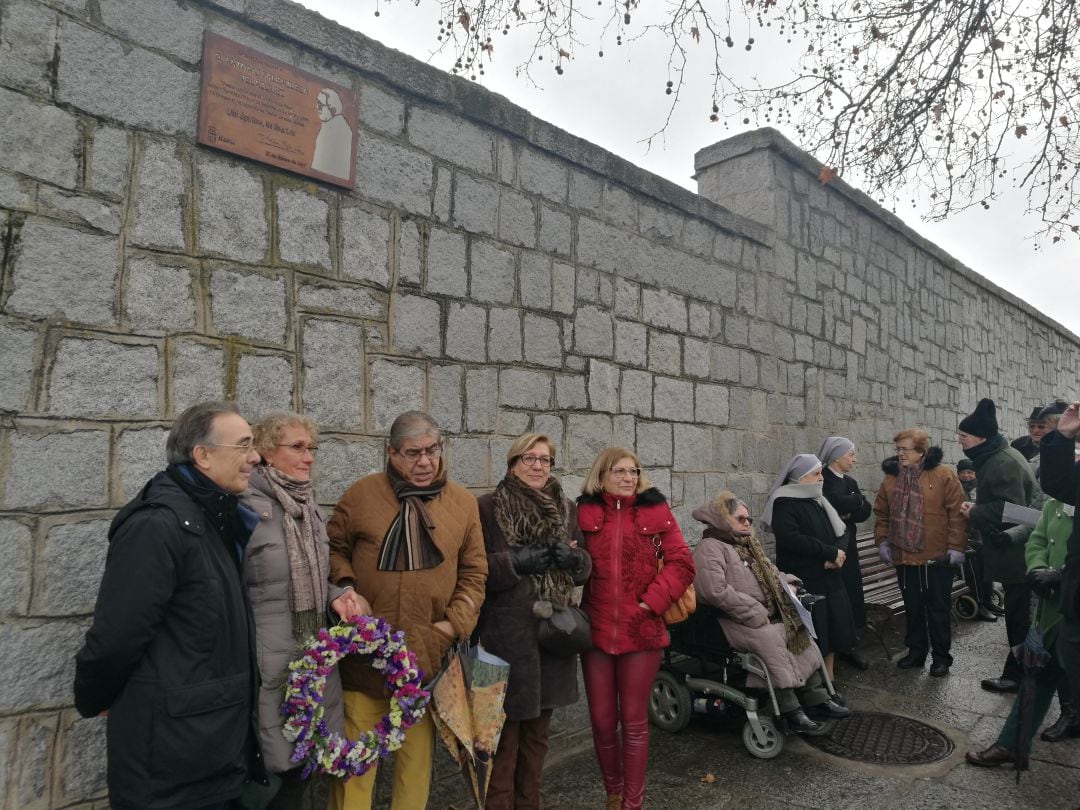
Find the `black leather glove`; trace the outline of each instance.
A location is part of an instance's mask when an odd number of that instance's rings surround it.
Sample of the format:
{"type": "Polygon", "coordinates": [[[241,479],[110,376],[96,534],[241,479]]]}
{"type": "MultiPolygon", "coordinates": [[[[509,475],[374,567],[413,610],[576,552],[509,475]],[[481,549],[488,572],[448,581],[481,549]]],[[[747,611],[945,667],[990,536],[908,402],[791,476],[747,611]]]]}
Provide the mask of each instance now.
{"type": "Polygon", "coordinates": [[[511,560],[515,573],[522,575],[529,575],[543,573],[551,567],[553,560],[550,548],[538,548],[523,546],[516,546],[511,549],[511,560]]]}
{"type": "Polygon", "coordinates": [[[570,547],[564,543],[558,543],[553,546],[551,551],[554,564],[559,568],[565,570],[577,569],[579,563],[578,557],[570,547]]]}
{"type": "Polygon", "coordinates": [[[1046,598],[1051,597],[1056,590],[1060,587],[1061,579],[1061,572],[1051,568],[1038,568],[1028,572],[1026,579],[1028,586],[1033,592],[1041,597],[1046,598]]]}

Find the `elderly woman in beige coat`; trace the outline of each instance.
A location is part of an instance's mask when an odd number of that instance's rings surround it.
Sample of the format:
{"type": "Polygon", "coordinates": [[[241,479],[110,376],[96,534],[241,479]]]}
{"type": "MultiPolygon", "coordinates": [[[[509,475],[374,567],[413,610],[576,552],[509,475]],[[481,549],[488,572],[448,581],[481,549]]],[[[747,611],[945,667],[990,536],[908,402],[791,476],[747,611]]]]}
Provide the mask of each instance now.
{"type": "MultiPolygon", "coordinates": [[[[295,413],[270,413],[253,427],[255,446],[263,461],[252,473],[247,490],[240,499],[259,519],[244,552],[244,577],[255,622],[255,638],[261,683],[258,704],[259,743],[275,794],[268,807],[275,808],[299,807],[313,780],[300,780],[301,765],[291,762],[292,746],[283,736],[280,710],[289,663],[299,657],[303,641],[329,622],[328,605],[336,609],[335,617],[348,613],[341,589],[328,585],[329,542],[323,518],[318,509],[311,479],[316,444],[316,426],[310,419],[295,413]]],[[[343,730],[341,686],[336,670],[328,678],[323,702],[329,727],[340,734],[343,730]]]]}
{"type": "Polygon", "coordinates": [[[831,698],[821,678],[822,659],[784,590],[787,585],[799,582],[795,577],[780,572],[766,556],[762,547],[752,532],[748,507],[731,491],[722,491],[709,502],[696,508],[691,515],[707,527],[694,553],[696,571],[695,586],[699,600],[722,611],[719,622],[727,640],[737,650],[755,653],[762,659],[773,684],[780,710],[791,731],[813,735],[825,731],[804,709],[821,718],[845,717],[850,712],[831,698]]]}

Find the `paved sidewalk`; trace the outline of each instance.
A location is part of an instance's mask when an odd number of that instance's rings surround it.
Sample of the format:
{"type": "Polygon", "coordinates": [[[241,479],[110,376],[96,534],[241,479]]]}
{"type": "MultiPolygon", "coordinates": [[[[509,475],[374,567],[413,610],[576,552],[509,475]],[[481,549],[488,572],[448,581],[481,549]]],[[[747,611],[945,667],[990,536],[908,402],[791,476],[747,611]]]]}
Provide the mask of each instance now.
{"type": "MultiPolygon", "coordinates": [[[[711,810],[715,808],[874,808],[1040,808],[1062,810],[1080,807],[1080,739],[1051,745],[1036,739],[1030,770],[1022,775],[1019,786],[1011,769],[979,769],[964,763],[964,753],[971,748],[983,749],[994,741],[1011,705],[1012,696],[999,696],[981,690],[979,680],[999,674],[1006,650],[1003,620],[995,623],[962,622],[954,630],[953,653],[956,661],[948,678],[932,678],[924,671],[899,671],[876,642],[865,638],[862,649],[874,662],[868,673],[841,667],[837,678],[851,708],[908,715],[940,728],[955,742],[955,752],[945,761],[925,766],[891,767],[862,764],[820,753],[798,738],[789,738],[781,755],[770,761],[755,759],[742,747],[740,727],[696,717],[684,731],[672,735],[652,728],[645,808],[652,810],[711,810]],[[715,778],[710,784],[701,781],[708,773],[715,778]]],[[[545,810],[572,810],[603,807],[604,796],[593,752],[590,748],[548,765],[544,778],[543,797],[545,810]]],[[[465,792],[445,783],[428,804],[432,810],[471,808],[465,792]]],[[[896,658],[904,649],[898,635],[904,619],[894,619],[888,643],[896,658]]],[[[1058,718],[1056,699],[1043,726],[1058,718]]]]}

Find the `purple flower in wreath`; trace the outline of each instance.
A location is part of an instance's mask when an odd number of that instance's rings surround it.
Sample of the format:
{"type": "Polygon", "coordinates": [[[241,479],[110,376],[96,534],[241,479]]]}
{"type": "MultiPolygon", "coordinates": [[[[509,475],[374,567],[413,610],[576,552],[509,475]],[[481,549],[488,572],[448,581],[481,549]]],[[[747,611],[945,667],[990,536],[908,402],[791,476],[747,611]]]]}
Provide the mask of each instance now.
{"type": "Polygon", "coordinates": [[[381,759],[402,746],[405,731],[423,716],[430,698],[430,693],[421,688],[423,674],[417,666],[415,655],[405,645],[404,632],[393,631],[383,619],[358,616],[328,629],[321,629],[309,641],[301,657],[289,665],[290,672],[280,712],[286,718],[282,732],[288,741],[295,743],[291,761],[304,764],[302,778],[318,772],[345,779],[365,773],[381,759]],[[371,730],[363,732],[356,741],[328,731],[324,718],[323,695],[328,674],[345,655],[361,655],[374,668],[382,672],[391,695],[389,712],[371,730]]]}

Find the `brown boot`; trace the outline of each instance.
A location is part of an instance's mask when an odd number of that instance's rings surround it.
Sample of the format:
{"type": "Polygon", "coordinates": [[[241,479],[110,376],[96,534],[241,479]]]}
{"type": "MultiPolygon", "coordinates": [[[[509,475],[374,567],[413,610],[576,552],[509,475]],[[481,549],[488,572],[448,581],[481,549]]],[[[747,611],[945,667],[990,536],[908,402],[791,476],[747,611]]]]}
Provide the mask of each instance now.
{"type": "Polygon", "coordinates": [[[620,810],[622,801],[621,794],[608,794],[606,800],[605,810],[620,810]]]}

